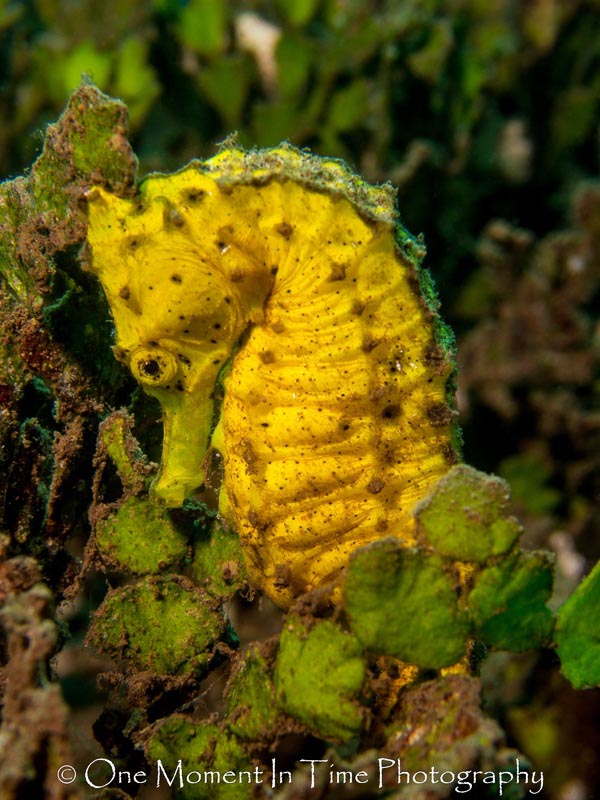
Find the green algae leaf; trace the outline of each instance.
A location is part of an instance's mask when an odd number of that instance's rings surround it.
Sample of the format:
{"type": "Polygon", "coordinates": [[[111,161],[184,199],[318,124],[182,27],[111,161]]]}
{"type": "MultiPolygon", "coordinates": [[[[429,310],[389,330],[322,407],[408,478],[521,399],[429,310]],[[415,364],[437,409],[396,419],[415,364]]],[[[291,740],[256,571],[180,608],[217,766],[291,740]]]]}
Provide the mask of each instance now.
{"type": "MultiPolygon", "coordinates": [[[[102,176],[104,183],[119,193],[126,192],[133,182],[137,162],[126,137],[127,110],[123,104],[104,95],[96,87],[84,85],[75,92],[57,123],[48,126],[43,149],[27,176],[4,182],[0,186],[0,275],[12,296],[34,308],[57,300],[51,291],[40,291],[40,285],[49,286],[56,267],[53,256],[71,245],[81,245],[85,237],[86,226],[85,211],[81,203],[81,194],[92,184],[92,177],[102,176]]],[[[88,335],[84,330],[79,339],[88,342],[88,335]]]]}
{"type": "Polygon", "coordinates": [[[289,31],[284,31],[276,46],[276,56],[278,71],[278,88],[283,98],[292,102],[303,96],[306,89],[314,57],[314,51],[311,41],[296,33],[289,31]]]}
{"type": "Polygon", "coordinates": [[[509,551],[521,533],[521,527],[515,519],[505,516],[509,497],[509,488],[505,481],[478,471],[466,465],[458,465],[449,471],[436,485],[431,495],[418,505],[415,514],[420,531],[441,556],[461,561],[482,563],[492,556],[504,554],[509,551]]]}
{"type": "Polygon", "coordinates": [[[433,84],[438,80],[447,62],[448,57],[454,44],[454,37],[450,21],[445,19],[432,22],[427,43],[419,50],[407,56],[407,63],[412,72],[418,77],[433,84]]]}
{"type": "Polygon", "coordinates": [[[252,135],[260,146],[271,146],[276,143],[284,140],[293,138],[295,130],[300,126],[303,113],[298,109],[296,103],[289,97],[283,99],[275,105],[266,103],[256,102],[252,110],[252,135]]]}
{"type": "Polygon", "coordinates": [[[239,536],[222,527],[218,521],[214,524],[210,537],[198,540],[195,544],[195,550],[192,564],[193,576],[197,582],[202,584],[206,591],[215,597],[225,599],[230,597],[243,587],[247,580],[239,536]]]}
{"type": "Polygon", "coordinates": [[[319,0],[294,0],[294,2],[289,2],[289,0],[278,0],[277,4],[281,13],[292,26],[301,26],[309,22],[319,5],[319,0]]]}
{"type": "MultiPolygon", "coordinates": [[[[22,301],[26,301],[32,289],[33,279],[27,268],[19,256],[17,233],[26,215],[17,191],[11,191],[11,182],[6,182],[0,185],[0,277],[2,284],[12,296],[22,301]]],[[[14,355],[12,359],[16,363],[14,355]]]]}
{"type": "Polygon", "coordinates": [[[244,654],[243,659],[231,678],[227,691],[227,706],[228,726],[231,731],[241,738],[255,740],[265,739],[278,719],[278,711],[273,699],[275,693],[273,681],[265,660],[261,654],[257,645],[253,645],[244,654]]]}
{"type": "MultiPolygon", "coordinates": [[[[79,96],[82,101],[73,108],[72,120],[68,120],[72,126],[70,141],[72,148],[72,158],[75,169],[84,175],[91,185],[94,181],[95,173],[101,174],[106,185],[123,185],[131,173],[131,166],[137,168],[133,155],[127,152],[126,130],[123,126],[119,127],[114,118],[115,114],[112,105],[117,111],[120,104],[107,98],[96,110],[92,119],[86,108],[85,87],[81,87],[72,97],[67,111],[69,111],[79,96]],[[130,166],[127,161],[133,161],[130,166]]],[[[36,185],[37,189],[50,195],[55,188],[49,181],[54,175],[50,172],[45,181],[41,180],[36,185]]],[[[64,173],[64,166],[60,161],[60,153],[56,153],[58,160],[52,163],[48,157],[48,167],[59,173],[64,173]]],[[[89,87],[90,93],[96,87],[89,87]]],[[[41,159],[47,154],[45,149],[41,159]]],[[[43,177],[40,170],[39,178],[43,177]]]]}
{"type": "Polygon", "coordinates": [[[147,755],[155,764],[163,777],[163,785],[170,783],[175,790],[175,796],[181,800],[245,800],[252,796],[252,780],[255,769],[236,738],[219,730],[218,725],[194,723],[182,717],[173,715],[164,722],[158,725],[144,747],[147,755]]]}
{"type": "Polygon", "coordinates": [[[275,669],[275,686],[279,703],[286,712],[304,724],[316,734],[330,740],[347,740],[359,734],[362,724],[363,716],[354,699],[362,687],[365,675],[365,667],[360,644],[355,637],[347,633],[327,619],[309,629],[299,616],[293,614],[288,617],[280,639],[280,646],[275,669]]]}
{"type": "Polygon", "coordinates": [[[206,603],[189,580],[172,575],[166,578],[158,577],[145,578],[135,585],[123,587],[109,593],[96,615],[89,636],[98,649],[116,659],[128,661],[137,669],[167,675],[202,672],[210,659],[212,645],[224,633],[225,621],[224,616],[206,603]]]}
{"type": "Polygon", "coordinates": [[[414,549],[403,548],[396,539],[387,538],[355,551],[349,566],[344,589],[344,600],[353,630],[365,647],[377,653],[391,655],[421,667],[437,669],[455,663],[464,654],[469,628],[467,617],[458,607],[456,593],[440,559],[414,549]]]}
{"type": "MultiPolygon", "coordinates": [[[[139,497],[134,494],[126,499],[112,515],[97,518],[95,524],[96,545],[101,556],[113,566],[138,575],[156,574],[186,558],[188,547],[188,536],[174,524],[168,511],[151,504],[146,497],[139,497]]],[[[107,454],[115,465],[126,492],[138,493],[145,490],[147,472],[145,460],[131,431],[132,422],[124,412],[118,411],[109,415],[100,425],[98,457],[102,460],[107,454]]]]}
{"type": "Polygon", "coordinates": [[[534,452],[528,452],[515,455],[503,460],[499,467],[499,473],[510,485],[512,498],[522,506],[530,513],[540,515],[551,513],[555,510],[561,499],[561,492],[547,485],[552,475],[552,470],[547,462],[534,452]]]}
{"type": "Polygon", "coordinates": [[[157,573],[182,560],[187,552],[187,539],[170,520],[168,512],[153,505],[146,499],[135,497],[129,497],[114,514],[97,522],[96,529],[96,545],[102,556],[122,569],[138,574],[150,574],[157,573]]]}
{"type": "Polygon", "coordinates": [[[558,609],[555,639],[563,673],[576,689],[600,686],[600,619],[598,613],[600,606],[600,561],[562,606],[558,609]]]}
{"type": "Polygon", "coordinates": [[[470,594],[468,602],[477,636],[492,647],[518,652],[541,646],[548,641],[552,633],[554,621],[553,615],[546,605],[552,591],[553,577],[553,560],[550,554],[543,551],[522,552],[482,571],[475,579],[475,587],[470,594]]]}
{"type": "Polygon", "coordinates": [[[223,50],[226,44],[228,7],[226,2],[214,2],[214,0],[190,0],[181,11],[177,27],[177,33],[183,44],[198,53],[210,57],[218,56],[223,50]]]}
{"type": "Polygon", "coordinates": [[[152,103],[160,92],[160,87],[155,70],[149,62],[149,43],[135,36],[129,36],[124,39],[119,48],[117,54],[113,91],[127,102],[132,126],[140,125],[152,103]]]}
{"type": "Polygon", "coordinates": [[[600,78],[596,77],[592,85],[587,86],[577,85],[571,86],[557,96],[554,105],[551,121],[552,143],[556,152],[560,152],[578,144],[588,136],[592,127],[597,119],[598,97],[600,93],[600,78]]]}
{"type": "Polygon", "coordinates": [[[340,89],[333,95],[329,108],[328,122],[337,131],[348,131],[364,120],[368,112],[369,88],[365,80],[357,79],[347,87],[340,89]]]}
{"type": "Polygon", "coordinates": [[[104,52],[100,49],[90,40],[85,40],[67,51],[57,52],[50,51],[45,53],[43,49],[37,55],[44,54],[44,69],[49,91],[54,101],[58,103],[64,102],[64,98],[76,89],[81,82],[83,75],[88,75],[100,89],[106,90],[109,86],[112,64],[112,56],[110,52],[104,52]]]}
{"type": "Polygon", "coordinates": [[[198,75],[198,81],[201,89],[210,102],[220,113],[227,126],[232,127],[239,125],[242,112],[250,88],[249,67],[247,60],[244,55],[232,54],[220,58],[210,65],[205,66],[198,75]]]}

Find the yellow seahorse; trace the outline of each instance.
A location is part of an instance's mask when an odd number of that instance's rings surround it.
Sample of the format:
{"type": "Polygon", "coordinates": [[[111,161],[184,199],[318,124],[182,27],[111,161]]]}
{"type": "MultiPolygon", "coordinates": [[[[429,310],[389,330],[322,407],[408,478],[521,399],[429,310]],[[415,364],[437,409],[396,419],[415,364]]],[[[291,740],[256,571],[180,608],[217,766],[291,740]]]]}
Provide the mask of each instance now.
{"type": "Polygon", "coordinates": [[[115,355],[162,405],[164,426],[162,462],[151,492],[154,501],[177,507],[204,481],[203,462],[209,445],[220,451],[225,465],[219,512],[239,531],[250,579],[279,605],[286,608],[300,592],[337,580],[354,548],[390,534],[411,545],[415,535],[411,509],[456,458],[450,397],[453,369],[446,333],[437,316],[434,296],[418,265],[422,248],[398,223],[393,189],[366,185],[340,161],[321,159],[284,144],[274,149],[246,151],[230,141],[215,158],[193,162],[174,175],[151,175],[143,181],[135,199],[121,199],[97,187],[89,191],[89,263],[104,287],[116,326],[115,355]],[[217,427],[212,431],[214,386],[227,363],[223,403],[217,427]]]}

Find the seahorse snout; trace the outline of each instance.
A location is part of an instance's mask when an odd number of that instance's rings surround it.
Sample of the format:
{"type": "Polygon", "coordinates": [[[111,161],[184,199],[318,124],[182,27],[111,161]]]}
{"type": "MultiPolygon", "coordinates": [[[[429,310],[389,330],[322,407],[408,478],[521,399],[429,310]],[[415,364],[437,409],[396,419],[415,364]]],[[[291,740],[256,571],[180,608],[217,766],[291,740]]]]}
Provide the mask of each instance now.
{"type": "Polygon", "coordinates": [[[170,507],[180,507],[185,499],[204,483],[205,476],[203,462],[208,447],[213,410],[212,387],[203,385],[193,392],[180,393],[161,400],[163,415],[163,447],[160,468],[150,490],[150,498],[155,504],[170,507]]]}

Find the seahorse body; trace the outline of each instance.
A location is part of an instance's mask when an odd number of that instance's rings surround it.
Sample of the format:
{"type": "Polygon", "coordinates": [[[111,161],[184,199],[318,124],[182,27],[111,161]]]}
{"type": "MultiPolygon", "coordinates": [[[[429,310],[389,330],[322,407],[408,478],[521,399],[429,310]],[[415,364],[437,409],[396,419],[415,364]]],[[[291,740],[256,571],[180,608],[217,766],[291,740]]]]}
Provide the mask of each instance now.
{"type": "Polygon", "coordinates": [[[421,290],[416,243],[398,226],[390,188],[365,185],[340,162],[317,159],[286,145],[272,150],[246,152],[233,145],[206,162],[194,162],[175,175],[147,177],[134,200],[119,199],[98,188],[90,191],[89,230],[92,264],[105,289],[116,325],[116,355],[162,404],[164,421],[163,460],[151,493],[156,501],[175,507],[204,481],[202,464],[210,444],[221,452],[225,469],[219,510],[239,532],[251,580],[284,608],[301,592],[337,579],[354,547],[390,534],[410,544],[415,538],[411,509],[455,459],[452,412],[447,401],[453,366],[433,303],[421,290]],[[211,436],[214,388],[224,364],[230,360],[220,418],[211,436]]]}

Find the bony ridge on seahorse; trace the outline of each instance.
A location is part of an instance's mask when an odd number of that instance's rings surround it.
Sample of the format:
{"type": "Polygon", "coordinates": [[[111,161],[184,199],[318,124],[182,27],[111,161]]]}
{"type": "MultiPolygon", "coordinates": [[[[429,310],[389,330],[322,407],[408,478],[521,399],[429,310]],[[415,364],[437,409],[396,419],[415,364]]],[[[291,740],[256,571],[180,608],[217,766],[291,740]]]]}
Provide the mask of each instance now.
{"type": "Polygon", "coordinates": [[[370,187],[339,161],[318,158],[289,146],[247,152],[231,141],[211,160],[193,162],[174,175],[149,175],[134,199],[121,199],[97,187],[89,192],[89,242],[92,268],[104,287],[116,326],[115,354],[162,407],[164,428],[161,466],[151,490],[153,501],[178,507],[204,480],[202,463],[210,445],[222,453],[224,469],[219,512],[238,530],[251,581],[284,608],[300,593],[336,580],[356,547],[390,534],[411,545],[415,535],[411,509],[456,458],[452,402],[453,368],[451,336],[437,317],[435,294],[418,264],[423,248],[399,225],[391,186],[370,187]],[[230,361],[220,419],[212,431],[214,387],[222,368],[230,361]]]}

